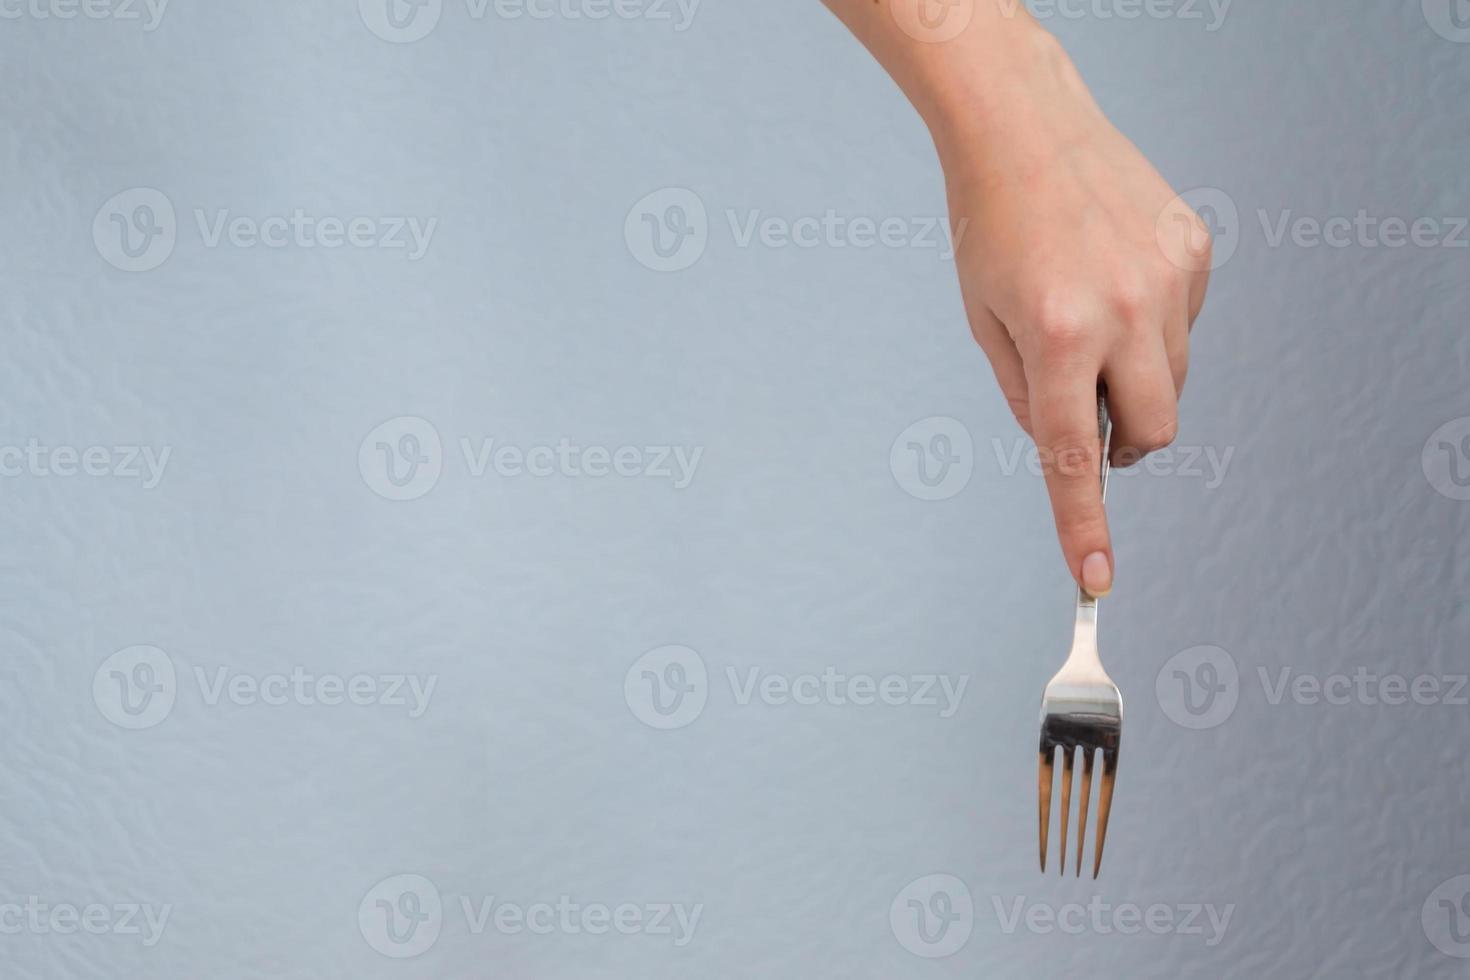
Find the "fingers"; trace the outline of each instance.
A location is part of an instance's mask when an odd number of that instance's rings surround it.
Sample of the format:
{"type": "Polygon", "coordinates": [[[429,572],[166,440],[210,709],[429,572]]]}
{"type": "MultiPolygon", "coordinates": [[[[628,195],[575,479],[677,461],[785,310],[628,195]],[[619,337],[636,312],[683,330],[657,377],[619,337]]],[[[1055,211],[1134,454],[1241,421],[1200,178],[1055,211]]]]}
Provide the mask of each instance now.
{"type": "Polygon", "coordinates": [[[1022,360],[1012,339],[999,319],[990,311],[982,307],[976,315],[971,317],[971,330],[991,365],[999,386],[1020,426],[1028,435],[1032,434],[1027,382],[1022,360]]]}
{"type": "MultiPolygon", "coordinates": [[[[1204,294],[1201,286],[1197,295],[1193,291],[1183,300],[1183,309],[1175,316],[1168,319],[1163,332],[1163,341],[1177,400],[1182,397],[1188,372],[1190,339],[1193,325],[1202,307],[1204,294]]],[[[1208,281],[1208,274],[1192,278],[1192,287],[1208,281]]]]}
{"type": "Polygon", "coordinates": [[[1189,359],[1190,328],[1181,322],[1177,327],[1173,326],[1165,330],[1164,339],[1165,350],[1177,400],[1182,397],[1188,373],[1189,359]]]}
{"type": "Polygon", "coordinates": [[[1027,430],[1037,443],[1063,555],[1076,581],[1089,594],[1100,597],[1110,593],[1116,568],[1100,486],[1101,442],[1097,421],[1097,384],[1100,377],[1107,382],[1114,429],[1112,462],[1127,467],[1173,442],[1178,430],[1178,399],[1187,375],[1189,327],[1200,303],[1174,269],[1159,279],[1118,275],[1107,300],[1086,292],[1041,293],[1042,298],[1008,312],[1016,320],[987,316],[972,325],[1014,407],[1020,392],[1031,422],[1027,430]],[[1014,335],[1005,324],[1024,327],[1014,335]]]}
{"type": "Polygon", "coordinates": [[[1189,287],[1188,312],[1188,327],[1192,329],[1194,323],[1202,311],[1211,276],[1210,270],[1207,268],[1191,277],[1189,287]]]}
{"type": "Polygon", "coordinates": [[[1119,467],[1133,466],[1150,453],[1170,445],[1177,434],[1177,393],[1169,356],[1162,338],[1149,338],[1132,344],[1104,363],[1103,373],[1108,385],[1109,403],[1114,422],[1112,462],[1119,467]]]}
{"type": "Polygon", "coordinates": [[[1067,565],[1080,586],[1092,595],[1102,597],[1112,590],[1113,558],[1100,484],[1101,443],[1097,417],[1096,370],[1088,370],[1082,360],[1064,368],[1054,367],[1029,377],[1033,423],[1060,543],[1067,565]]]}

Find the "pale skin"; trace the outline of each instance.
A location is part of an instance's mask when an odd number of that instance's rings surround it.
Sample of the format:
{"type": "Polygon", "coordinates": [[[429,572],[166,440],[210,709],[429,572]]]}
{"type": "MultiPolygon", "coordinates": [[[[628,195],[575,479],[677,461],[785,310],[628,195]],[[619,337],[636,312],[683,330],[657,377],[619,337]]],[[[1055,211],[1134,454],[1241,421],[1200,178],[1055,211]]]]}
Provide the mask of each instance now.
{"type": "Polygon", "coordinates": [[[1099,487],[1100,456],[1096,416],[1098,382],[1105,381],[1115,425],[1111,462],[1124,467],[1171,443],[1177,431],[1177,405],[1187,373],[1189,332],[1204,303],[1210,265],[1209,231],[1144,157],[1104,116],[1060,45],[1027,12],[1020,0],[824,0],[895,80],[928,125],[945,175],[951,224],[964,230],[956,264],[969,323],[1019,424],[1038,444],[1063,556],[1077,584],[1096,597],[1112,591],[1115,562],[1099,487]]]}

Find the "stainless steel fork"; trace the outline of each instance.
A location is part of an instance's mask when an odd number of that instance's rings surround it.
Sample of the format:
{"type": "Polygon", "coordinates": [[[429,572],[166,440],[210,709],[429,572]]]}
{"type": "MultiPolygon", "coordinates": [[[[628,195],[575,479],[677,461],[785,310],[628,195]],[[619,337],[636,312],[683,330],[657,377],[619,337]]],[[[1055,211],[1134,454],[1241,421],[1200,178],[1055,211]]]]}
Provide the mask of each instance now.
{"type": "MultiPolygon", "coordinates": [[[[1060,821],[1060,865],[1063,876],[1067,862],[1067,837],[1075,755],[1082,755],[1082,776],[1077,843],[1076,873],[1080,877],[1085,845],[1087,821],[1095,756],[1101,752],[1102,762],[1092,876],[1096,878],[1100,869],[1112,802],[1122,724],[1121,694],[1102,666],[1097,644],[1097,599],[1079,588],[1073,645],[1066,663],[1045,687],[1041,709],[1039,776],[1040,869],[1046,870],[1055,756],[1059,748],[1063,758],[1060,821]]],[[[1101,445],[1101,491],[1105,500],[1110,467],[1108,458],[1112,429],[1104,386],[1098,386],[1098,422],[1101,445]]]]}

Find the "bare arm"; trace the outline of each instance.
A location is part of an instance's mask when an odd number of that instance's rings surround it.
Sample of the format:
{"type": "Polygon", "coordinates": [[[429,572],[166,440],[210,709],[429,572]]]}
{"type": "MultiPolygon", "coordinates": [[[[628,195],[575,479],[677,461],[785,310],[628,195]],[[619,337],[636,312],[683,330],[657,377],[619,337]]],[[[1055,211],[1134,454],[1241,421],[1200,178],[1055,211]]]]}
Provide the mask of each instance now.
{"type": "Polygon", "coordinates": [[[1100,463],[1095,420],[1095,384],[1105,379],[1116,424],[1113,462],[1127,466],[1173,441],[1177,426],[1177,400],[1186,378],[1189,331],[1203,304],[1210,264],[1208,231],[1141,154],[1103,115],[1062,48],[1027,12],[1020,0],[824,0],[896,81],[930,128],[945,173],[952,224],[967,223],[957,263],[970,324],[1019,423],[1039,446],[1064,558],[1077,582],[1096,596],[1112,590],[1113,555],[1097,479],[1100,463]]]}

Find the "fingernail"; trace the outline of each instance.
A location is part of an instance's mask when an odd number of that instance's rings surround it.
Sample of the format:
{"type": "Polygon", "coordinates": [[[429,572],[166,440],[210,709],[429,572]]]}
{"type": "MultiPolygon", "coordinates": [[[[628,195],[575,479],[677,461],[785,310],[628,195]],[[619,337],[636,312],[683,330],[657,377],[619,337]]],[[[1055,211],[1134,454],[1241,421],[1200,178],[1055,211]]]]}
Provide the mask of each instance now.
{"type": "Polygon", "coordinates": [[[1107,555],[1102,552],[1094,552],[1086,557],[1082,565],[1082,585],[1091,596],[1098,598],[1106,597],[1112,589],[1112,569],[1107,555]]]}

